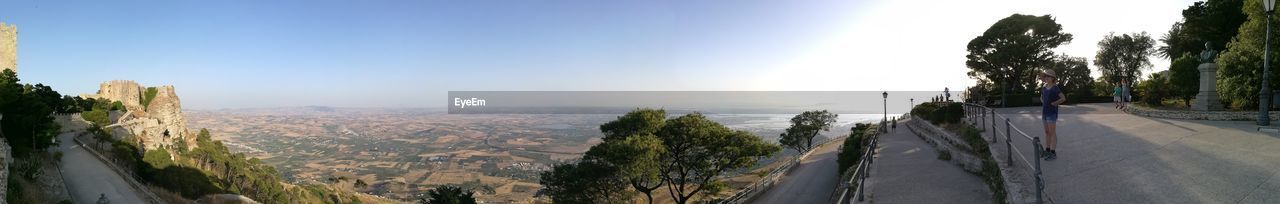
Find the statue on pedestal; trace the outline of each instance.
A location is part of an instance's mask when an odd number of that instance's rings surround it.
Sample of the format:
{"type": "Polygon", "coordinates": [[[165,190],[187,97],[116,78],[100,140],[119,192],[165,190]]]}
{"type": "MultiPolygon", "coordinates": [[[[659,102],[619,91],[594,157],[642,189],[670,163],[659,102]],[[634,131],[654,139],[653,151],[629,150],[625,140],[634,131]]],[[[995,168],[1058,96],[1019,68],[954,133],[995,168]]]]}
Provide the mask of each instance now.
{"type": "Polygon", "coordinates": [[[1214,61],[1218,52],[1214,50],[1210,42],[1206,42],[1204,51],[1199,54],[1201,64],[1198,67],[1200,74],[1199,92],[1192,103],[1191,109],[1201,111],[1216,111],[1223,110],[1222,104],[1216,91],[1216,73],[1217,67],[1214,61]]]}
{"type": "Polygon", "coordinates": [[[1212,49],[1211,42],[1206,42],[1205,44],[1205,48],[1200,54],[1200,61],[1202,64],[1205,63],[1214,63],[1215,58],[1216,60],[1216,55],[1218,51],[1212,49]]]}

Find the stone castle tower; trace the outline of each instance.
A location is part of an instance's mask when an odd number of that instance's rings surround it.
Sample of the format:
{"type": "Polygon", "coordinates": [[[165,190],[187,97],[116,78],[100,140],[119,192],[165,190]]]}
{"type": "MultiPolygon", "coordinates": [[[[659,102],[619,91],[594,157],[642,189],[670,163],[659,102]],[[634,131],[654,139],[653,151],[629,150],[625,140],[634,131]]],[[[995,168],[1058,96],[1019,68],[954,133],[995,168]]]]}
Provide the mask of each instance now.
{"type": "Polygon", "coordinates": [[[17,73],[17,29],[15,25],[0,23],[0,69],[10,69],[17,73]]]}

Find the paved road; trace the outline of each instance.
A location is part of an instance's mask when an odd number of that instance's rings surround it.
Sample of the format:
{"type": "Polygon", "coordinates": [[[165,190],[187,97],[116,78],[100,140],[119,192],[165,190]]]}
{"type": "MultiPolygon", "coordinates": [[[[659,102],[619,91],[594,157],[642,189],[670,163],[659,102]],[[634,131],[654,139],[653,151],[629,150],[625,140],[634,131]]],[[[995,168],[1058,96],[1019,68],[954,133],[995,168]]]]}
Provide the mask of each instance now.
{"type": "Polygon", "coordinates": [[[838,149],[843,140],[842,139],[820,147],[788,174],[780,180],[778,184],[773,187],[767,192],[754,199],[751,203],[828,203],[832,192],[837,185],[839,176],[837,172],[837,157],[838,149]]]}
{"type": "MultiPolygon", "coordinates": [[[[1085,104],[1063,107],[1058,124],[1059,141],[1058,160],[1042,162],[1047,183],[1046,192],[1055,203],[1280,203],[1280,174],[1280,135],[1257,132],[1252,121],[1197,121],[1150,118],[1131,115],[1117,111],[1109,104],[1085,104]]],[[[1039,107],[997,109],[997,111],[1010,116],[1014,124],[1033,136],[1043,136],[1043,127],[1039,119],[1039,107]]],[[[1032,155],[1030,148],[1023,148],[1024,154],[1032,155]]]]}
{"type": "Polygon", "coordinates": [[[888,134],[881,136],[876,158],[870,171],[872,176],[866,181],[867,195],[863,203],[992,203],[990,191],[980,178],[965,171],[960,167],[947,161],[937,159],[936,149],[910,131],[904,126],[888,134]]]}
{"type": "MultiPolygon", "coordinates": [[[[59,148],[64,154],[60,163],[64,179],[70,192],[76,203],[96,203],[100,195],[105,194],[111,203],[147,203],[143,197],[138,195],[122,177],[82,147],[77,145],[72,139],[78,131],[70,131],[59,135],[59,148]]],[[[70,127],[63,119],[64,130],[77,127],[70,127]]]]}

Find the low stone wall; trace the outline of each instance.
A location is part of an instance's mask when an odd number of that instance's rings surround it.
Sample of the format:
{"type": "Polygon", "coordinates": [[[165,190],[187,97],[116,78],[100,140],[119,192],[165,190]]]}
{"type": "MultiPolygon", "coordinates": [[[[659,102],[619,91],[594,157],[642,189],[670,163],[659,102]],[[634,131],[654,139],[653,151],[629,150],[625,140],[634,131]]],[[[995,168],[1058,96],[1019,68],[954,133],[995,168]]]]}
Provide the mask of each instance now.
{"type": "MultiPolygon", "coordinates": [[[[1163,110],[1133,105],[1131,105],[1124,109],[1124,112],[1134,115],[1157,118],[1175,119],[1198,120],[1223,121],[1253,121],[1257,119],[1258,115],[1257,111],[1202,111],[1180,110],[1163,110]]],[[[1269,116],[1273,122],[1280,118],[1280,111],[1271,111],[1269,116]]]]}
{"type": "Polygon", "coordinates": [[[907,121],[907,127],[916,135],[939,150],[949,151],[952,156],[951,162],[970,172],[981,172],[982,168],[982,159],[969,151],[973,149],[958,136],[940,128],[923,119],[918,118],[907,121]]]}
{"type": "Polygon", "coordinates": [[[7,144],[6,139],[0,138],[0,204],[7,204],[6,200],[1,198],[7,198],[7,190],[8,178],[10,169],[9,168],[13,161],[11,151],[11,147],[7,144]]]}

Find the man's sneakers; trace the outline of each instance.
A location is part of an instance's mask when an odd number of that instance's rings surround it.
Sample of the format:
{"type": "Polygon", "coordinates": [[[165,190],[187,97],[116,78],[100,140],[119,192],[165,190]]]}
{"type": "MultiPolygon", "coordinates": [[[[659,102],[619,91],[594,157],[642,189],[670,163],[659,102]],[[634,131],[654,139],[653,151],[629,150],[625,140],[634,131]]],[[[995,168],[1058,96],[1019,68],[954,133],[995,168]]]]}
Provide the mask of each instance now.
{"type": "Polygon", "coordinates": [[[1056,158],[1056,152],[1055,150],[1051,150],[1047,149],[1042,152],[1042,158],[1047,161],[1055,160],[1056,158]]]}

